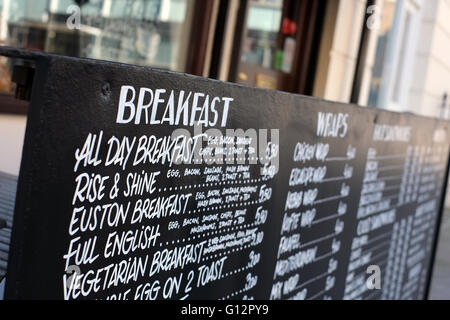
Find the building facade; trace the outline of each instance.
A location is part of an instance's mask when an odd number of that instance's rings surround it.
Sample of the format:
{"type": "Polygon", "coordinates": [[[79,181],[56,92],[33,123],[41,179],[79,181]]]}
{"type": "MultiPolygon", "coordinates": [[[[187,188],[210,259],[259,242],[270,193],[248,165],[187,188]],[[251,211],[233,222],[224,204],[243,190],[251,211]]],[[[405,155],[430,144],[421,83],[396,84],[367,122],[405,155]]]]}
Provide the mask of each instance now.
{"type": "MultiPolygon", "coordinates": [[[[450,49],[450,0],[300,0],[113,0],[0,0],[0,44],[73,56],[109,60],[172,70],[241,84],[314,96],[330,100],[398,111],[412,112],[433,117],[449,117],[450,61],[446,56],[450,49]]],[[[8,154],[0,156],[0,171],[18,175],[26,119],[27,101],[13,99],[18,87],[14,80],[13,62],[2,58],[0,66],[0,150],[8,150],[8,154]]]]}

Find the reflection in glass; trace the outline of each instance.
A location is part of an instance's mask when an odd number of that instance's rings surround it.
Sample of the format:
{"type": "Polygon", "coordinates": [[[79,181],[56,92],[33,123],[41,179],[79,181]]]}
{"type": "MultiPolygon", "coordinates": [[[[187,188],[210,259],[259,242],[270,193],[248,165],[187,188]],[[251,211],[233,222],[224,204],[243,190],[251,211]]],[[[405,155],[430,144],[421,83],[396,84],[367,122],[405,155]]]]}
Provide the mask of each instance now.
{"type": "Polygon", "coordinates": [[[393,92],[392,99],[394,102],[399,103],[400,95],[400,88],[401,76],[403,72],[405,64],[407,44],[407,40],[409,36],[410,27],[411,21],[411,14],[407,11],[403,29],[404,30],[400,50],[397,70],[396,72],[393,92]]]}
{"type": "Polygon", "coordinates": [[[394,16],[396,5],[396,1],[388,0],[384,1],[382,10],[381,15],[381,23],[380,28],[378,31],[378,38],[376,46],[375,61],[374,66],[372,72],[372,77],[370,83],[370,90],[369,97],[367,105],[376,107],[378,104],[379,95],[380,95],[381,84],[383,73],[383,68],[385,67],[386,53],[387,47],[393,26],[394,20],[394,16]]]}
{"type": "Polygon", "coordinates": [[[274,61],[277,48],[277,38],[281,23],[283,0],[262,0],[260,1],[250,1],[249,5],[247,21],[247,33],[244,40],[241,61],[261,66],[267,68],[272,68],[274,61]]]}
{"type": "Polygon", "coordinates": [[[79,13],[79,28],[71,29],[66,22],[74,17],[77,13],[68,9],[77,2],[71,0],[0,0],[2,8],[1,15],[0,41],[9,45],[68,55],[118,61],[133,64],[147,65],[179,71],[184,71],[186,66],[187,51],[192,22],[193,0],[100,0],[78,1],[81,5],[79,13]]]}

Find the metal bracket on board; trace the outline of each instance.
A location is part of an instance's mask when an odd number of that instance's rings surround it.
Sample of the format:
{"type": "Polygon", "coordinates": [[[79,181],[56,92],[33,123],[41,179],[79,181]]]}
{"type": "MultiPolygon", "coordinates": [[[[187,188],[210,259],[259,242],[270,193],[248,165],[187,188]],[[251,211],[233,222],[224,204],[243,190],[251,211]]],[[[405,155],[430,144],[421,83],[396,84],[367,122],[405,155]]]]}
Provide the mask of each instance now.
{"type": "Polygon", "coordinates": [[[15,98],[23,100],[30,101],[31,98],[32,86],[34,75],[34,71],[35,71],[34,67],[23,65],[15,65],[13,69],[12,78],[12,82],[16,82],[15,98]]]}

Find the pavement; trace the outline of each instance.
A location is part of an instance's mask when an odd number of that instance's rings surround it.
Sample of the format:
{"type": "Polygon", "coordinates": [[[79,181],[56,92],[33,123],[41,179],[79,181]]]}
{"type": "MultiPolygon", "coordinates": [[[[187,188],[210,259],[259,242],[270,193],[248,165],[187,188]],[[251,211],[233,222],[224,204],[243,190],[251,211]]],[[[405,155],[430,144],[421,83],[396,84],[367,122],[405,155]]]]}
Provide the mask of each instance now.
{"type": "Polygon", "coordinates": [[[444,215],[442,220],[437,252],[433,273],[429,297],[430,300],[450,300],[450,207],[447,207],[444,212],[444,215]]]}

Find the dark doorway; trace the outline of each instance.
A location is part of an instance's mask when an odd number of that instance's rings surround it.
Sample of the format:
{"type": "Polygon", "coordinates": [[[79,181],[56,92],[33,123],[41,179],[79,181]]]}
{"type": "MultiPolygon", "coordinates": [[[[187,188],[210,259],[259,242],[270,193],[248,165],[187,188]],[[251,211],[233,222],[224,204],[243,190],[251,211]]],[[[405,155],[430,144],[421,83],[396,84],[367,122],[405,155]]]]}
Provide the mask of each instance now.
{"type": "Polygon", "coordinates": [[[241,2],[238,20],[229,80],[235,82],[247,85],[304,94],[309,94],[313,87],[307,84],[312,81],[315,70],[316,57],[318,53],[325,5],[323,1],[315,0],[249,0],[241,2]]]}

